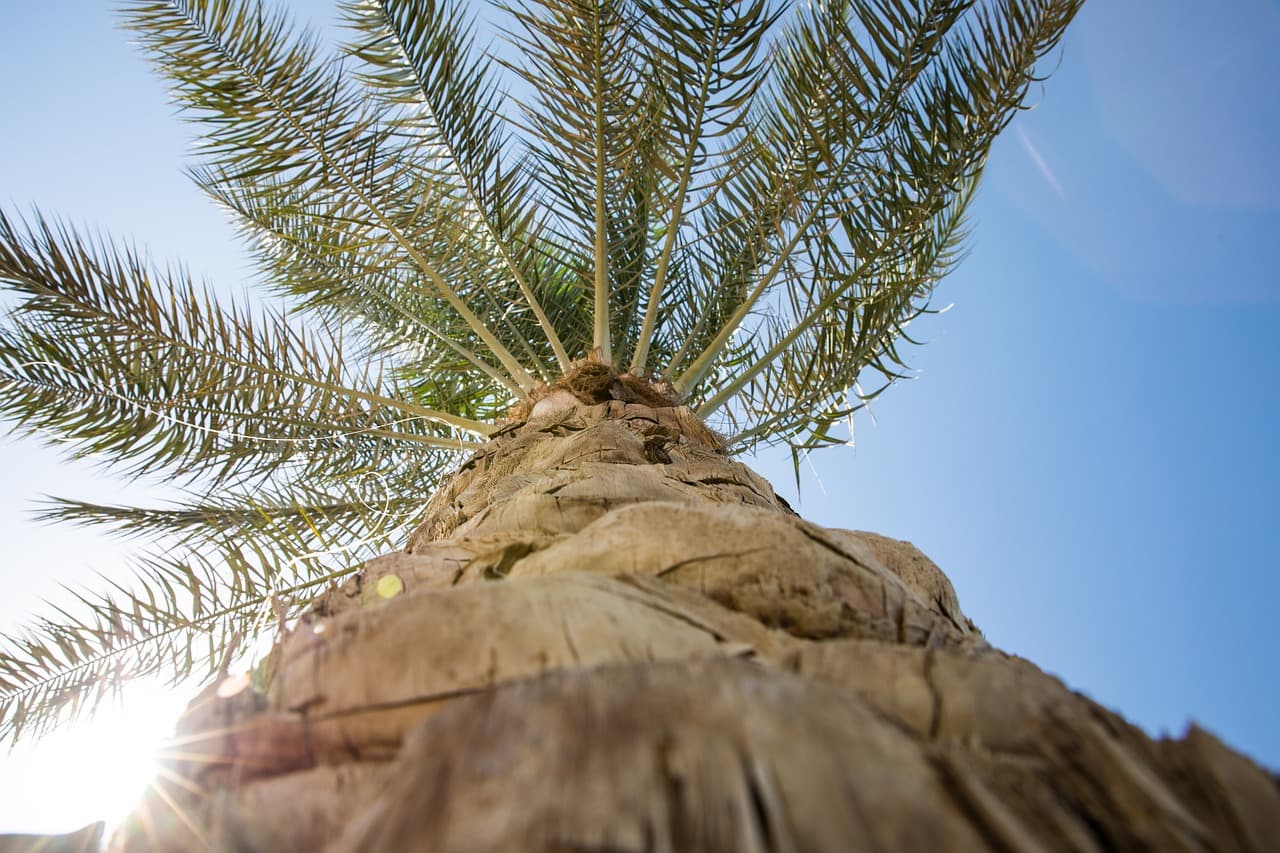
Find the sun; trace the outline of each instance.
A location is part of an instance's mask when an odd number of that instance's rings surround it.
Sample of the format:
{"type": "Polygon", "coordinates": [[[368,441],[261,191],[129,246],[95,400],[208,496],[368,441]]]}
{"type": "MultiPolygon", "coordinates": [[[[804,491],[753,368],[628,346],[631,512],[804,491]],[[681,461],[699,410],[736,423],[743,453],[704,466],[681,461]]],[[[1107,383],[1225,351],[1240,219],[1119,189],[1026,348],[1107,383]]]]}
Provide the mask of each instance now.
{"type": "Polygon", "coordinates": [[[100,820],[105,821],[109,832],[137,803],[156,774],[155,755],[173,732],[176,721],[194,692],[190,686],[168,687],[159,682],[142,679],[127,684],[120,699],[105,702],[93,716],[30,743],[21,743],[7,755],[0,746],[0,833],[66,833],[100,820]]]}

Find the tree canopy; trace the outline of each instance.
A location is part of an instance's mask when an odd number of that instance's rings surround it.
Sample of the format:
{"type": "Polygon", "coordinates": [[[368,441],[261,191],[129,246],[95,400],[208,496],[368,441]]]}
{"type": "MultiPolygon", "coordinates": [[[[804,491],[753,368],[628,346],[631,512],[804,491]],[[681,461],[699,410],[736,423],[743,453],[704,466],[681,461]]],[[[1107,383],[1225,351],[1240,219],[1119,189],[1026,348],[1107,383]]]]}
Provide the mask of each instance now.
{"type": "Polygon", "coordinates": [[[723,434],[731,451],[780,442],[805,450],[840,441],[835,428],[903,372],[905,331],[962,252],[966,210],[991,142],[1023,104],[1041,58],[1052,50],[1083,0],[703,0],[533,0],[497,4],[473,22],[467,4],[429,0],[354,0],[340,4],[347,44],[331,51],[286,13],[252,0],[123,0],[120,12],[200,136],[190,178],[237,222],[266,286],[261,302],[223,300],[180,266],[155,264],[139,248],[82,233],[46,214],[0,212],[0,281],[14,305],[0,324],[0,412],[19,434],[54,437],[74,455],[99,454],[121,474],[162,473],[184,486],[186,503],[159,509],[56,500],[44,512],[53,521],[105,525],[148,542],[131,582],[105,582],[106,593],[76,592],[77,606],[39,619],[0,644],[0,735],[41,728],[139,674],[211,674],[323,586],[401,539],[442,473],[495,429],[512,407],[586,357],[664,386],[723,434]]]}

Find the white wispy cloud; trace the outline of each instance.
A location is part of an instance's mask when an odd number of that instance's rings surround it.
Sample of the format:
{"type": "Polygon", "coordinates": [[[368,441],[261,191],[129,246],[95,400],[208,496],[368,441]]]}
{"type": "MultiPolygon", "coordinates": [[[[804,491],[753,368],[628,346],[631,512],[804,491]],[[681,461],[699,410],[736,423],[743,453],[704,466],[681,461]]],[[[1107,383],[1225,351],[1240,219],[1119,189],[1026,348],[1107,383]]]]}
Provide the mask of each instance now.
{"type": "Polygon", "coordinates": [[[1062,186],[1039,152],[1033,144],[1021,126],[1016,127],[1017,135],[1024,149],[1046,181],[1060,198],[1065,198],[1062,186]]]}

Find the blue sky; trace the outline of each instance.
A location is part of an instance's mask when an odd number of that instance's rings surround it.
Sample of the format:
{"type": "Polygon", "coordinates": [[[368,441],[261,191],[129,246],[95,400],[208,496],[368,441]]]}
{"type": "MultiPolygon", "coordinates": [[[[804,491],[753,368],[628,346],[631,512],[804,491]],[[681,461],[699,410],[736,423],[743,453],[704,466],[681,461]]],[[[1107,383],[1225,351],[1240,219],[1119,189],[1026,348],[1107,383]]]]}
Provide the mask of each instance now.
{"type": "MultiPolygon", "coordinates": [[[[997,144],[973,210],[971,255],[938,290],[937,305],[954,307],[914,328],[929,343],[911,353],[919,376],[888,391],[856,425],[856,447],[817,452],[801,469],[800,511],[821,524],[880,532],[915,542],[951,576],[966,610],[996,646],[1030,659],[1152,733],[1179,733],[1190,717],[1271,768],[1280,767],[1280,695],[1274,608],[1280,593],[1274,537],[1280,465],[1274,425],[1280,417],[1273,378],[1280,367],[1280,280],[1270,252],[1280,236],[1280,172],[1274,166],[1280,122],[1280,10],[1264,0],[1096,0],[1085,7],[1057,56],[1054,74],[997,144]]],[[[157,258],[180,258],[221,285],[238,287],[248,271],[231,229],[181,176],[188,131],[173,115],[163,90],[98,3],[67,0],[6,9],[0,31],[0,116],[0,205],[25,210],[33,204],[146,245],[157,258]]],[[[59,466],[51,451],[0,438],[0,541],[7,543],[0,629],[12,629],[40,597],[57,596],[57,581],[89,582],[92,569],[117,570],[121,547],[91,534],[35,526],[26,511],[41,492],[109,499],[119,488],[85,466],[59,466]]],[[[789,457],[773,452],[754,463],[786,496],[797,498],[789,457]]],[[[328,19],[328,2],[294,3],[304,16],[328,19]]]]}

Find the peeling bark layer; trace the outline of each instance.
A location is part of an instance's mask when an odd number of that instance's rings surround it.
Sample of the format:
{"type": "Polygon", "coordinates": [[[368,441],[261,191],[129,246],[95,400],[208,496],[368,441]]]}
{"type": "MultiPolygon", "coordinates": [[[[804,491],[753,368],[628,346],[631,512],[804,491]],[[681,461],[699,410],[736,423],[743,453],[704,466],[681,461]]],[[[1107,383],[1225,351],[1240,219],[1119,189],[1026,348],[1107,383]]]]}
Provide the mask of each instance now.
{"type": "Polygon", "coordinates": [[[371,560],[351,582],[324,595],[278,646],[268,690],[219,699],[212,687],[188,709],[170,771],[181,787],[161,781],[114,840],[117,849],[563,851],[1156,850],[1268,850],[1280,845],[1280,793],[1276,779],[1199,728],[1179,740],[1154,740],[1032,665],[991,648],[962,612],[949,580],[913,546],[872,534],[822,528],[798,518],[759,476],[723,455],[715,438],[685,409],[618,402],[574,406],[549,396],[524,421],[500,432],[440,489],[405,551],[371,560]]]}

